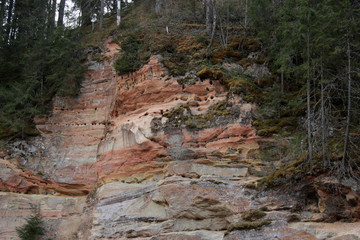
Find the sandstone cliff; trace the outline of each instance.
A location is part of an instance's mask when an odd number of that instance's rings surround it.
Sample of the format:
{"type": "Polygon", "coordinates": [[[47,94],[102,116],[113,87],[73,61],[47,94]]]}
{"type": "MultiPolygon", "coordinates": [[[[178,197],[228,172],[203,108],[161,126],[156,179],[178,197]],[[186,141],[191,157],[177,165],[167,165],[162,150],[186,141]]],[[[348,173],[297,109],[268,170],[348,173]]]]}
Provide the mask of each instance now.
{"type": "Polygon", "coordinates": [[[112,63],[119,47],[109,38],[104,47],[103,60],[96,62],[91,60],[78,98],[55,98],[51,115],[36,117],[36,123],[41,135],[26,142],[13,142],[11,151],[0,156],[0,223],[0,239],[17,239],[15,229],[24,223],[24,218],[37,211],[43,216],[47,230],[47,237],[51,239],[150,239],[154,240],[175,239],[213,240],[248,239],[360,239],[360,223],[335,222],[341,218],[351,221],[360,218],[359,189],[341,186],[336,192],[332,187],[338,184],[325,176],[315,179],[304,179],[297,189],[278,191],[258,191],[253,188],[258,178],[254,173],[268,170],[270,166],[257,158],[260,145],[273,140],[258,137],[251,121],[255,105],[243,101],[241,97],[230,93],[217,81],[210,79],[201,80],[190,74],[191,84],[179,84],[179,79],[171,77],[161,62],[161,55],[153,56],[139,71],[118,77],[112,67],[112,63]],[[323,223],[324,219],[333,223],[323,223]]]}

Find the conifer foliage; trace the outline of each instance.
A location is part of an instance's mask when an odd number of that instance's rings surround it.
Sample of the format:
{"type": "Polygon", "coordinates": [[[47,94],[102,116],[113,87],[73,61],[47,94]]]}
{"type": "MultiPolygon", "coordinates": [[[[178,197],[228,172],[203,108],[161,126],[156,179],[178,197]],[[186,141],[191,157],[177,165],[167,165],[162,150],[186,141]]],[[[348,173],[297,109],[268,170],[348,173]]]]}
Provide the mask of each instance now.
{"type": "Polygon", "coordinates": [[[311,165],[320,159],[325,167],[335,169],[343,176],[352,174],[360,162],[358,157],[359,141],[358,135],[359,127],[359,91],[360,47],[359,43],[360,35],[360,2],[356,0],[344,0],[340,1],[330,0],[277,0],[273,1],[263,0],[251,0],[251,19],[259,37],[269,57],[269,61],[273,71],[278,73],[281,80],[282,97],[289,91],[297,91],[302,98],[302,103],[306,105],[306,117],[303,125],[306,130],[307,162],[311,165]]]}
{"type": "Polygon", "coordinates": [[[18,235],[21,240],[36,240],[38,239],[45,234],[45,230],[43,226],[43,222],[40,217],[36,216],[29,217],[31,218],[26,219],[26,223],[22,226],[17,228],[16,229],[18,235]]]}
{"type": "Polygon", "coordinates": [[[0,4],[1,25],[0,32],[0,137],[15,136],[23,136],[36,133],[31,120],[35,114],[46,113],[50,106],[50,101],[55,94],[70,95],[76,95],[83,72],[81,49],[79,43],[79,32],[75,29],[67,29],[61,24],[55,27],[54,0],[23,0],[19,1],[7,0],[2,0],[0,4]]]}

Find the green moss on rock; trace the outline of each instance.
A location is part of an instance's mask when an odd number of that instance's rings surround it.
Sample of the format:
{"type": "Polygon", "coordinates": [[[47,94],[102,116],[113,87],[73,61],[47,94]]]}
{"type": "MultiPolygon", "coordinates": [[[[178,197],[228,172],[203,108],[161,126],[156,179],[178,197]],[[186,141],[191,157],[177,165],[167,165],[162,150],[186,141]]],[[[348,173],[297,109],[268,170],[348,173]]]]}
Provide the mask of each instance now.
{"type": "Polygon", "coordinates": [[[224,74],[222,70],[218,68],[212,67],[203,66],[202,70],[198,71],[196,75],[201,79],[208,79],[219,80],[223,78],[224,74]]]}
{"type": "Polygon", "coordinates": [[[264,226],[270,225],[271,223],[271,221],[269,220],[259,220],[257,221],[244,221],[231,224],[229,226],[227,230],[227,234],[228,233],[235,230],[245,230],[258,229],[264,226]]]}
{"type": "Polygon", "coordinates": [[[205,114],[195,115],[192,114],[189,105],[185,104],[173,109],[169,112],[162,115],[169,119],[166,126],[173,127],[185,127],[194,130],[198,130],[214,126],[221,123],[225,124],[232,120],[231,116],[234,116],[238,114],[232,107],[232,105],[225,100],[216,103],[209,107],[208,111],[205,114]]]}
{"type": "Polygon", "coordinates": [[[241,214],[242,219],[248,221],[254,221],[262,218],[266,216],[266,213],[264,211],[258,210],[250,210],[241,214]]]}

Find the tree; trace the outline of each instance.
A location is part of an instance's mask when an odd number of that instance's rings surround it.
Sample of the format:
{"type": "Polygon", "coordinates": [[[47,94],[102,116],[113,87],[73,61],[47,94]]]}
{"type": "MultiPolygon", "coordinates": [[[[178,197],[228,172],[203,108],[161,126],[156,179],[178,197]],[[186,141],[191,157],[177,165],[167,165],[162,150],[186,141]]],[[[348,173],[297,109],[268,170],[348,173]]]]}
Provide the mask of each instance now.
{"type": "Polygon", "coordinates": [[[117,11],[117,26],[119,26],[121,22],[121,0],[117,0],[117,9],[116,7],[117,11]]]}
{"type": "Polygon", "coordinates": [[[17,233],[21,240],[36,240],[38,239],[45,234],[45,230],[43,226],[43,222],[40,217],[36,216],[29,217],[31,218],[26,219],[26,223],[22,226],[18,228],[16,228],[17,233]]]}
{"type": "Polygon", "coordinates": [[[163,0],[156,0],[155,3],[155,12],[158,16],[160,14],[163,7],[163,3],[164,4],[163,0]]]}
{"type": "Polygon", "coordinates": [[[59,12],[57,24],[59,26],[63,26],[65,8],[66,0],[61,0],[59,5],[59,9],[58,14],[59,12]]]}
{"type": "Polygon", "coordinates": [[[99,25],[100,29],[103,28],[104,12],[105,4],[105,0],[100,0],[101,4],[100,5],[100,12],[99,25]]]}
{"type": "Polygon", "coordinates": [[[360,91],[354,85],[354,79],[360,56],[357,54],[360,46],[355,39],[359,38],[360,5],[358,1],[352,0],[337,1],[329,0],[302,0],[298,1],[284,0],[267,1],[263,0],[251,0],[250,5],[250,18],[257,31],[257,36],[262,40],[264,48],[268,53],[272,68],[280,74],[282,93],[287,86],[303,95],[304,103],[306,107],[306,125],[305,129],[307,137],[306,143],[309,164],[314,157],[322,156],[324,167],[338,169],[342,176],[348,173],[355,164],[351,159],[354,154],[354,150],[358,144],[351,141],[351,130],[354,126],[355,121],[353,115],[360,110],[352,103],[360,96],[353,96],[360,91]],[[344,144],[336,147],[333,142],[340,143],[339,138],[343,139],[344,144]],[[342,161],[338,161],[340,153],[342,161]]]}
{"type": "Polygon", "coordinates": [[[49,13],[49,28],[53,29],[55,26],[56,28],[55,24],[56,8],[57,4],[57,0],[49,0],[49,4],[48,4],[50,8],[49,13]]]}
{"type": "Polygon", "coordinates": [[[8,43],[10,38],[10,34],[12,34],[12,30],[14,30],[13,25],[13,18],[14,0],[10,0],[9,3],[7,10],[6,30],[4,38],[4,42],[7,43],[8,43]]]}
{"type": "Polygon", "coordinates": [[[97,0],[75,0],[76,5],[80,8],[81,14],[81,25],[83,26],[90,25],[91,23],[91,19],[93,15],[98,13],[99,12],[100,2],[97,0]]]}
{"type": "MultiPolygon", "coordinates": [[[[77,30],[62,28],[55,29],[53,25],[49,26],[49,24],[53,18],[52,6],[55,1],[43,0],[23,0],[19,1],[14,1],[14,5],[11,12],[5,11],[12,16],[6,16],[6,32],[10,32],[0,44],[0,97],[1,101],[0,108],[0,137],[9,136],[23,136],[35,133],[32,119],[34,115],[46,112],[50,106],[49,103],[55,94],[67,94],[72,95],[76,94],[83,71],[81,64],[82,60],[82,55],[79,49],[78,40],[79,35],[77,30]]],[[[12,1],[8,0],[9,5],[12,1]]]]}
{"type": "Polygon", "coordinates": [[[216,0],[205,0],[205,10],[206,24],[206,28],[209,38],[213,38],[215,32],[216,26],[216,10],[215,3],[216,5],[216,0]]]}
{"type": "Polygon", "coordinates": [[[3,0],[2,0],[0,4],[0,43],[3,39],[3,28],[5,23],[4,21],[6,10],[5,5],[6,7],[5,2],[7,1],[3,0]]]}

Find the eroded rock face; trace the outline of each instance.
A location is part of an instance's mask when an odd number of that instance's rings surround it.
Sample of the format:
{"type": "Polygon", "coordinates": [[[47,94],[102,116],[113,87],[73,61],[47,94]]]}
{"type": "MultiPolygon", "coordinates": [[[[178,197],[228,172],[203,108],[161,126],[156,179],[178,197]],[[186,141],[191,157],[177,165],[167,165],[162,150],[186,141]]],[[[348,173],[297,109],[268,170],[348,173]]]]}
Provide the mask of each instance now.
{"type": "Polygon", "coordinates": [[[69,195],[78,196],[82,196],[88,194],[91,190],[89,185],[82,184],[60,183],[53,180],[45,179],[38,171],[37,173],[31,170],[26,169],[19,164],[20,159],[8,159],[0,158],[0,191],[9,192],[21,193],[34,194],[44,194],[59,193],[69,195]]]}
{"type": "MultiPolygon", "coordinates": [[[[75,98],[69,98],[55,97],[53,105],[53,110],[52,114],[44,119],[37,119],[37,127],[43,137],[46,150],[45,153],[46,160],[43,164],[44,174],[59,182],[82,184],[90,184],[95,185],[97,181],[95,165],[97,157],[98,146],[105,134],[112,105],[116,91],[116,85],[117,77],[112,65],[113,56],[117,52],[116,48],[116,44],[109,40],[107,46],[108,51],[104,54],[104,60],[101,62],[90,61],[89,66],[86,72],[79,95],[75,98]]],[[[27,165],[35,165],[32,161],[27,165]]]]}
{"type": "MultiPolygon", "coordinates": [[[[110,39],[106,45],[103,62],[91,62],[79,95],[76,99],[56,98],[51,116],[37,116],[36,121],[41,136],[24,143],[17,143],[14,153],[0,155],[0,191],[14,193],[0,193],[1,224],[11,218],[9,223],[0,228],[0,239],[16,239],[15,227],[24,223],[24,218],[37,208],[44,219],[52,239],[145,239],[158,240],[191,239],[195,240],[266,239],[323,239],[324,233],[317,229],[324,227],[331,238],[347,239],[359,233],[339,231],[330,234],[331,222],[326,225],[312,225],[319,213],[329,213],[329,189],[320,184],[310,190],[317,198],[303,203],[304,207],[297,212],[293,212],[299,204],[300,194],[292,196],[277,192],[259,192],[251,188],[259,177],[251,175],[269,167],[256,156],[260,144],[273,140],[259,138],[250,122],[255,105],[241,101],[241,97],[229,93],[219,82],[208,79],[202,81],[191,74],[192,79],[185,85],[182,80],[170,76],[161,63],[161,56],[153,56],[148,63],[137,72],[117,77],[111,65],[118,47],[110,39]],[[261,216],[248,222],[243,214],[252,210],[262,211],[261,216]],[[34,193],[43,195],[25,195],[20,193],[34,193]]],[[[353,205],[352,216],[358,214],[358,194],[350,189],[346,193],[345,208],[353,205]]],[[[358,227],[358,223],[353,223],[353,227],[358,227]]]]}
{"type": "Polygon", "coordinates": [[[18,239],[16,236],[15,228],[21,226],[26,222],[25,219],[36,214],[41,214],[45,222],[44,226],[46,230],[46,237],[52,239],[62,239],[67,240],[76,239],[83,222],[82,218],[84,217],[83,212],[86,205],[85,198],[87,197],[63,197],[39,195],[29,195],[0,192],[0,239],[18,239]]]}

